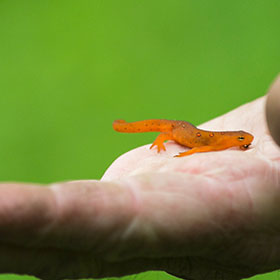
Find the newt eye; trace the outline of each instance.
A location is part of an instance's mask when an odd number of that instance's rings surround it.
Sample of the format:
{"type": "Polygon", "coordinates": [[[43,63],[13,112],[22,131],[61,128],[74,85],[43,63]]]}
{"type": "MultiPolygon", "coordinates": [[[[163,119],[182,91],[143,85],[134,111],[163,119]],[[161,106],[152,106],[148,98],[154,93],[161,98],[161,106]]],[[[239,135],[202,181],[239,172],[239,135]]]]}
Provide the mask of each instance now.
{"type": "Polygon", "coordinates": [[[238,139],[239,141],[243,141],[245,138],[243,136],[239,136],[238,139]]]}

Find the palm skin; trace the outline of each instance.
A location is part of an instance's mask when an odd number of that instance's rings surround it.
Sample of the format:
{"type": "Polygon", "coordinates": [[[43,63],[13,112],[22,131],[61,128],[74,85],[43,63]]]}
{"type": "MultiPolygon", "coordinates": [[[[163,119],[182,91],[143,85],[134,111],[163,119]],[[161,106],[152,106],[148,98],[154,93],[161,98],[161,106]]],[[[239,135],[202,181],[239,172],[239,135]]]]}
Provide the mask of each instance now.
{"type": "Polygon", "coordinates": [[[171,267],[164,268],[171,273],[187,279],[238,279],[280,268],[280,251],[275,250],[280,240],[280,200],[280,151],[270,136],[265,123],[264,109],[265,96],[237,109],[202,126],[203,129],[224,130],[234,130],[243,129],[253,133],[255,140],[250,149],[244,152],[235,148],[220,152],[202,153],[189,156],[180,159],[171,157],[185,148],[173,143],[166,143],[166,152],[157,153],[149,151],[148,146],[136,149],[124,155],[115,162],[104,175],[104,179],[111,180],[122,179],[131,176],[130,181],[140,177],[145,178],[137,189],[136,196],[141,198],[142,214],[155,227],[155,231],[159,234],[157,247],[166,249],[164,245],[168,244],[168,252],[158,252],[155,256],[176,257],[174,267],[171,259],[167,260],[171,267]]]}
{"type": "MultiPolygon", "coordinates": [[[[280,150],[271,138],[266,125],[264,108],[267,97],[262,97],[204,125],[200,128],[218,130],[245,130],[253,134],[255,138],[250,148],[246,152],[235,148],[219,152],[201,153],[181,158],[172,157],[186,149],[172,142],[166,143],[166,150],[159,153],[144,146],[127,153],[116,160],[106,172],[101,181],[78,181],[56,184],[43,188],[37,186],[13,184],[0,184],[0,247],[0,272],[9,272],[35,275],[43,279],[73,279],[89,277],[94,278],[125,275],[148,270],[163,270],[186,279],[222,279],[235,280],[278,269],[280,265],[280,150]]],[[[277,106],[277,102],[272,102],[268,109],[277,112],[270,119],[272,124],[278,123],[280,110],[273,110],[272,106],[277,106]]],[[[274,137],[278,138],[276,130],[272,129],[274,137]]],[[[280,86],[276,91],[279,97],[280,86]]]]}

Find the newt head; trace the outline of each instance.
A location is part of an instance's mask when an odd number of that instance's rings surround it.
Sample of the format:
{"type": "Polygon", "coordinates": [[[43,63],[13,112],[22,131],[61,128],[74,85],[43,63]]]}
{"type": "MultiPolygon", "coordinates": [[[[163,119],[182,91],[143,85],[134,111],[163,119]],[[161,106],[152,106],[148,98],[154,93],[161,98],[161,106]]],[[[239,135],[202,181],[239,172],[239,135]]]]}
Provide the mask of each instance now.
{"type": "Polygon", "coordinates": [[[247,132],[241,131],[236,132],[238,133],[237,137],[236,138],[237,143],[241,150],[245,150],[248,149],[248,148],[251,144],[254,138],[255,137],[251,134],[247,132]],[[243,145],[240,145],[241,144],[243,145]]]}
{"type": "Polygon", "coordinates": [[[215,133],[216,139],[214,139],[214,137],[211,138],[217,142],[212,144],[213,145],[217,144],[218,146],[223,147],[225,149],[233,147],[238,147],[242,150],[244,150],[248,149],[252,142],[254,138],[255,137],[251,134],[247,132],[243,131],[222,131],[218,133],[215,133]]]}

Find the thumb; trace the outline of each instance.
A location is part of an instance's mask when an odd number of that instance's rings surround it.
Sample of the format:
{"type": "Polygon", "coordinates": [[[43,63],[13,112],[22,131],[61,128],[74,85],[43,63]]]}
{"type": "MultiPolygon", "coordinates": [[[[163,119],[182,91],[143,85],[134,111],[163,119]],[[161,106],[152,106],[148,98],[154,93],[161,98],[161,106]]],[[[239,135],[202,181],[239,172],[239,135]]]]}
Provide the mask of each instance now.
{"type": "Polygon", "coordinates": [[[272,136],[275,142],[280,146],[280,74],[279,74],[276,79],[273,83],[269,90],[267,97],[266,106],[266,115],[267,123],[270,133],[272,136]]]}

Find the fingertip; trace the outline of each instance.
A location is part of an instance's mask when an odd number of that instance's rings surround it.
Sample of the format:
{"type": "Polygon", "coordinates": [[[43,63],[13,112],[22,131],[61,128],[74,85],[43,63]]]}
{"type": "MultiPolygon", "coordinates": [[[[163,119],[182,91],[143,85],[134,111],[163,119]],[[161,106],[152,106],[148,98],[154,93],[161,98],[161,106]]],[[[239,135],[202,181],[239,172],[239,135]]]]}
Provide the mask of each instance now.
{"type": "Polygon", "coordinates": [[[280,73],[276,78],[274,82],[272,84],[269,90],[267,96],[266,105],[265,112],[266,110],[266,115],[267,125],[269,129],[271,135],[276,143],[280,146],[280,73]]]}

